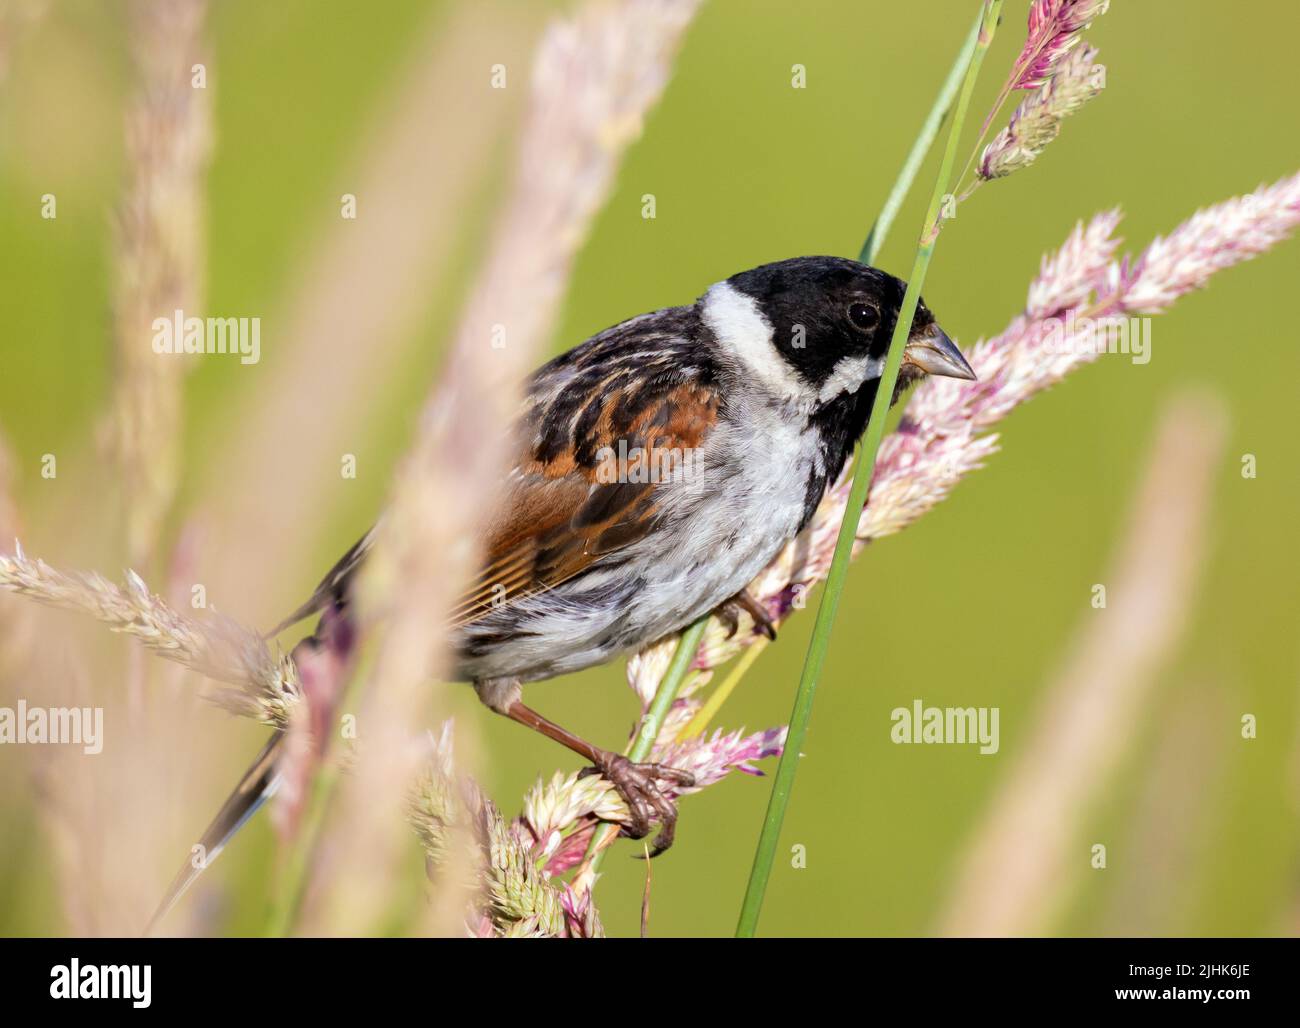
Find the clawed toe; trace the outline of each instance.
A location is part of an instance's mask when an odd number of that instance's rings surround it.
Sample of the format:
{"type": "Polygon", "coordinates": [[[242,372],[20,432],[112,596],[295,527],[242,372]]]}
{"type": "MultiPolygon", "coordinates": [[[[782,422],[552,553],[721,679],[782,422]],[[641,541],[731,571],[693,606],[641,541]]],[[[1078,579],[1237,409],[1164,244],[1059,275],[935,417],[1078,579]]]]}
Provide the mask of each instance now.
{"type": "Polygon", "coordinates": [[[754,623],[754,630],[764,635],[771,641],[775,641],[776,637],[775,623],[765,607],[751,596],[747,590],[743,590],[716,608],[713,613],[727,629],[727,639],[733,638],[737,631],[739,623],[739,613],[743,611],[749,614],[754,623]]]}
{"type": "Polygon", "coordinates": [[[607,754],[591,772],[597,770],[607,778],[628,805],[629,819],[622,827],[621,834],[634,839],[641,839],[649,834],[655,821],[660,823],[661,829],[651,846],[651,857],[656,856],[670,847],[674,839],[677,816],[676,807],[656,783],[663,780],[679,787],[689,788],[694,785],[694,776],[688,772],[656,763],[635,764],[622,754],[607,754]]]}

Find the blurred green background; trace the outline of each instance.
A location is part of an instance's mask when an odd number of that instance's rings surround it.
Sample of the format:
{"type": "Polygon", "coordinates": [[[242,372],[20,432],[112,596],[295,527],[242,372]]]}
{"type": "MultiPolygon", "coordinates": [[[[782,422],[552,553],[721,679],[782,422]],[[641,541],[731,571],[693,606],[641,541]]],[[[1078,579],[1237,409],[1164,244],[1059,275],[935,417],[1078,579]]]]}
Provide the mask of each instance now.
{"type": "MultiPolygon", "coordinates": [[[[1300,440],[1295,430],[1300,360],[1293,314],[1300,250],[1292,243],[1222,276],[1154,321],[1149,365],[1105,358],[1017,412],[1003,425],[1003,450],[918,525],[871,548],[853,568],[779,853],[806,846],[806,868],[779,856],[760,927],[763,934],[918,934],[934,931],[962,853],[1018,752],[1041,699],[1109,566],[1162,403],[1186,384],[1208,385],[1225,399],[1232,426],[1214,497],[1210,545],[1187,631],[1094,807],[1068,812],[1081,839],[1058,932],[1073,934],[1292,934],[1300,923],[1299,783],[1300,440]],[[889,712],[919,696],[928,704],[1001,707],[1001,753],[891,744],[889,712]],[[1188,762],[1183,787],[1151,793],[1162,752],[1188,762]],[[1090,871],[1086,843],[1106,842],[1111,867],[1090,871]],[[1241,478],[1240,454],[1258,455],[1258,479],[1241,478]],[[1241,714],[1258,716],[1259,738],[1240,738],[1241,714]],[[1169,738],[1195,724],[1195,746],[1169,738]],[[1124,902],[1144,882],[1139,910],[1124,902]]],[[[652,112],[576,265],[552,351],[635,313],[694,299],[713,281],[765,261],[809,253],[855,254],[973,14],[975,3],[708,0],[687,38],[663,102],[652,112]],[[657,195],[657,219],[641,218],[641,194],[657,195]],[[807,66],[807,89],[789,87],[793,63],[807,66]]],[[[1020,309],[1042,253],[1059,245],[1078,218],[1121,204],[1127,248],[1135,251],[1200,207],[1292,173],[1300,162],[1294,117],[1300,8],[1280,0],[1253,5],[1249,16],[1215,1],[1117,3],[1087,35],[1108,69],[1108,87],[1030,170],[984,188],[945,231],[924,292],[945,328],[965,346],[1000,330],[1020,309]]],[[[221,0],[208,19],[216,140],[208,182],[207,310],[263,316],[261,365],[207,360],[188,378],[180,527],[235,430],[232,411],[277,365],[284,298],[338,227],[338,196],[355,188],[376,130],[460,6],[423,0],[221,0]]],[[[0,421],[17,463],[16,495],[43,558],[75,564],[77,525],[96,526],[104,504],[77,484],[111,384],[111,220],[124,184],[123,112],[132,84],[123,4],[58,0],[16,45],[0,95],[0,421]],[[41,529],[53,490],[77,511],[72,527],[41,529]],[[44,452],[76,453],[54,484],[38,473],[44,452]],[[58,195],[57,221],[37,216],[42,193],[58,195]]],[[[435,244],[446,253],[436,280],[423,281],[355,439],[359,478],[340,480],[334,455],[306,467],[326,500],[311,520],[285,527],[301,552],[213,603],[260,624],[293,605],[377,513],[477,267],[508,170],[526,75],[512,67],[511,114],[474,168],[474,182],[435,244]]],[[[714,935],[733,931],[768,790],[767,780],[737,776],[684,802],[676,849],[654,864],[652,934],[714,935]]],[[[51,846],[24,763],[0,753],[0,932],[55,935],[65,931],[51,846]]],[[[578,765],[552,744],[490,714],[457,686],[457,718],[480,729],[485,787],[509,814],[537,774],[578,765]]],[[[636,709],[619,664],[529,689],[530,702],[556,721],[609,746],[622,741],[636,709]]],[[[793,617],[723,712],[724,725],[757,728],[785,722],[813,618],[793,617]]],[[[208,876],[224,896],[216,932],[258,932],[265,912],[274,845],[262,817],[208,876]]],[[[205,708],[187,728],[222,740],[203,789],[176,813],[177,860],[260,742],[262,730],[205,708]]],[[[644,878],[625,843],[608,862],[596,896],[610,933],[635,934],[644,878]]],[[[1025,0],[1010,0],[972,111],[977,123],[1024,38],[1025,0]]],[[[879,263],[906,275],[934,168],[930,162],[879,263]]],[[[277,520],[277,496],[249,496],[237,475],[220,487],[257,511],[223,537],[255,536],[277,520]]],[[[516,0],[503,18],[528,42],[558,5],[516,0]]],[[[313,415],[310,376],[285,404],[313,415]]],[[[280,438],[277,459],[290,461],[311,438],[280,438]]]]}

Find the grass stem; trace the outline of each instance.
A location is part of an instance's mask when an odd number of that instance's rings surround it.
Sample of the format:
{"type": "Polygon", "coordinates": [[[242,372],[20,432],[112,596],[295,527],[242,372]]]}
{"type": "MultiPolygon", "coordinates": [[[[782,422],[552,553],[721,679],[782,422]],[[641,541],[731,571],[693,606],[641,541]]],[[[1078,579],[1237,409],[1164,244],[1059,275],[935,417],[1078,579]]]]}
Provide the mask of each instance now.
{"type": "MultiPolygon", "coordinates": [[[[858,261],[873,266],[881,250],[898,212],[905,200],[923,163],[954,103],[963,80],[965,68],[977,40],[984,15],[980,10],[934,102],[858,255],[858,261]]],[[[703,732],[764,649],[767,639],[761,638],[750,646],[736,666],[683,731],[678,738],[686,739],[703,732]]]]}
{"type": "Polygon", "coordinates": [[[682,730],[677,737],[680,742],[705,732],[723,704],[737,686],[744,675],[761,654],[769,641],[766,637],[759,637],[746,650],[723,682],[716,687],[702,707],[682,730]]]}
{"type": "Polygon", "coordinates": [[[958,59],[964,66],[963,82],[902,306],[896,322],[887,359],[858,456],[853,482],[793,707],[786,744],[777,769],[738,924],[737,937],[752,937],[755,933],[809,721],[816,688],[825,659],[847,572],[859,520],[865,503],[906,342],[939,231],[941,215],[967,110],[982,61],[993,38],[1003,0],[985,0],[975,48],[958,59]]]}
{"type": "MultiPolygon", "coordinates": [[[[684,631],[670,664],[657,690],[650,707],[642,718],[633,742],[626,755],[634,764],[645,761],[659,735],[666,717],[691,667],[709,621],[709,614],[698,620],[684,631]]],[[[583,861],[593,876],[598,871],[607,847],[612,844],[619,830],[615,824],[601,824],[593,835],[583,861]]]]}
{"type": "Polygon", "coordinates": [[[884,203],[863,244],[858,257],[861,263],[874,265],[898,212],[906,198],[924,161],[956,99],[965,71],[978,38],[983,16],[982,9],[974,22],[914,142],[884,203]]]}

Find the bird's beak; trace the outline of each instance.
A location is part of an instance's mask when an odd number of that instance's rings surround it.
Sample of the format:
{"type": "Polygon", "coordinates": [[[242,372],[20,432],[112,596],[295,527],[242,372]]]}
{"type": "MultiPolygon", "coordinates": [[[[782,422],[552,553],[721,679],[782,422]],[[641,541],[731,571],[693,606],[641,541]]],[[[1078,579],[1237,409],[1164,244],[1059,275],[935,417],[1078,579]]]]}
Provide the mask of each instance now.
{"type": "Polygon", "coordinates": [[[935,323],[921,333],[910,338],[904,350],[903,365],[911,365],[928,374],[975,381],[977,376],[953,342],[935,323]]]}

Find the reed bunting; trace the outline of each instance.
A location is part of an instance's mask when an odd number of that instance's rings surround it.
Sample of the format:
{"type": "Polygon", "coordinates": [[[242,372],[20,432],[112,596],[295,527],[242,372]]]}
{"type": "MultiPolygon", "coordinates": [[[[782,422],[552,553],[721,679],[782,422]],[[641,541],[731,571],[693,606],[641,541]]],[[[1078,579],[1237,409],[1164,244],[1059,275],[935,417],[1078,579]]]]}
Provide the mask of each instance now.
{"type": "MultiPolygon", "coordinates": [[[[624,833],[643,838],[657,819],[662,825],[655,852],[672,842],[676,813],[657,782],[692,785],[689,774],[653,763],[636,765],[567,731],[521,703],[521,685],[586,668],[674,633],[712,611],[736,628],[741,610],[751,615],[755,630],[774,634],[768,614],[744,588],[808,522],[866,427],[906,284],[877,269],[842,258],[813,256],[765,264],[716,283],[696,303],[644,314],[609,328],[549,362],[532,375],[514,432],[514,458],[499,507],[486,516],[486,557],[481,572],[456,605],[449,625],[460,678],[472,682],[485,705],[575,750],[613,783],[630,807],[624,833]]],[[[974,379],[975,375],[923,302],[917,308],[892,401],[924,374],[974,379]]],[[[276,786],[277,733],[203,838],[209,860],[276,786]]],[[[322,629],[334,633],[348,612],[352,583],[373,542],[373,529],[339,560],[307,602],[274,631],[323,611],[322,629]]],[[[196,875],[182,871],[165,908],[196,875]]]]}

